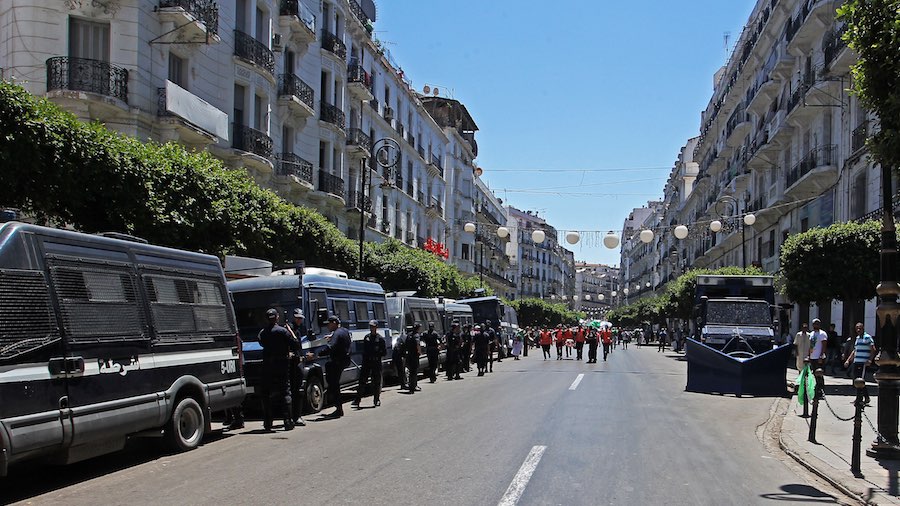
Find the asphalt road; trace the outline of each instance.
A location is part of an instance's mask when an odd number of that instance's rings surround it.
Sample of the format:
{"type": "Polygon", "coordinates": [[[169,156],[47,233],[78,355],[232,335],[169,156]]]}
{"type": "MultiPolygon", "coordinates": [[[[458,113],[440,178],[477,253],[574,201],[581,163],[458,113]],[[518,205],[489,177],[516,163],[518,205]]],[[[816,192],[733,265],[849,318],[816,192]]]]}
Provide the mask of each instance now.
{"type": "Polygon", "coordinates": [[[13,468],[10,477],[0,481],[0,502],[87,504],[412,504],[494,505],[502,504],[540,505],[655,504],[717,504],[834,503],[833,491],[816,482],[765,443],[765,427],[773,399],[714,396],[684,392],[686,364],[674,354],[632,347],[612,353],[608,362],[542,361],[539,350],[521,361],[505,360],[483,378],[471,373],[462,381],[419,382],[423,390],[412,396],[387,387],[380,408],[372,408],[371,398],[364,399],[362,410],[346,409],[348,415],[339,420],[319,420],[319,416],[307,416],[308,425],[291,432],[261,433],[261,422],[249,422],[246,429],[233,434],[219,433],[195,451],[174,455],[160,453],[154,440],[136,440],[124,452],[65,467],[30,465],[13,468]]]}

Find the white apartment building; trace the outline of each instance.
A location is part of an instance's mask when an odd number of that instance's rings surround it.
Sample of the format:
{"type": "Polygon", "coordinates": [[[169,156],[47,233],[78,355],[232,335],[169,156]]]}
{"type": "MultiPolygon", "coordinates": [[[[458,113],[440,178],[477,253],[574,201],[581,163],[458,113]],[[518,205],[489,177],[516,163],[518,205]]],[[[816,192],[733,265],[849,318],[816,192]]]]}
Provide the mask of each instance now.
{"type": "Polygon", "coordinates": [[[562,301],[562,296],[566,296],[566,300],[572,300],[571,296],[576,294],[574,254],[559,244],[557,230],[533,211],[524,211],[507,205],[508,221],[506,226],[510,231],[510,243],[508,248],[514,261],[512,277],[516,286],[515,298],[558,298],[562,301]],[[531,235],[537,230],[543,231],[545,236],[542,242],[536,243],[531,235]]]}
{"type": "Polygon", "coordinates": [[[665,203],[661,201],[649,201],[647,206],[633,209],[629,215],[624,221],[621,237],[619,278],[616,290],[615,300],[619,303],[627,303],[632,301],[649,288],[645,284],[650,283],[652,288],[656,261],[658,257],[657,249],[660,241],[659,234],[655,234],[651,243],[644,243],[640,238],[640,232],[645,229],[654,230],[658,229],[665,203]]]}
{"type": "Polygon", "coordinates": [[[590,319],[601,319],[610,308],[613,300],[612,292],[616,289],[618,282],[618,268],[606,265],[582,262],[574,262],[575,272],[574,280],[575,286],[574,293],[577,298],[574,305],[575,310],[584,312],[590,319]]]}
{"type": "MultiPolygon", "coordinates": [[[[259,185],[272,189],[291,202],[316,208],[350,238],[359,238],[361,220],[366,240],[379,241],[390,236],[418,248],[428,239],[448,243],[447,201],[450,190],[445,176],[453,174],[459,192],[474,191],[471,172],[477,152],[471,116],[458,129],[436,123],[398,64],[372,34],[376,14],[373,0],[7,0],[0,12],[0,66],[2,77],[22,84],[33,94],[44,95],[82,119],[100,121],[112,129],[145,140],[177,142],[195,150],[208,150],[230,168],[247,171],[259,185]],[[388,169],[374,159],[380,152],[388,169]]],[[[461,212],[472,193],[461,195],[454,212],[461,212]]],[[[456,243],[451,254],[462,255],[462,248],[456,243]]]]}
{"type": "MultiPolygon", "coordinates": [[[[758,0],[727,64],[715,75],[713,95],[702,114],[700,135],[691,154],[683,150],[678,165],[699,162],[697,170],[687,171],[676,165],[677,177],[670,179],[665,190],[667,204],[657,234],[671,235],[676,224],[690,225],[690,235],[684,240],[665,239],[662,251],[679,251],[681,268],[756,265],[773,274],[779,269],[780,246],[788,236],[818,226],[876,216],[881,206],[880,171],[865,154],[864,139],[877,122],[848,91],[851,85],[849,69],[856,56],[839,37],[846,28],[834,18],[841,0],[758,0]],[[756,219],[752,226],[742,226],[742,216],[751,212],[756,219]],[[708,228],[713,219],[725,225],[715,234],[708,228]],[[674,195],[679,186],[688,187],[690,181],[691,193],[674,195]]],[[[819,305],[794,305],[794,311],[779,314],[779,321],[790,322],[781,332],[796,332],[799,323],[818,317],[838,324],[838,332],[846,336],[852,325],[841,302],[819,305]]],[[[853,309],[857,320],[864,314],[868,326],[874,325],[874,300],[853,309]]],[[[656,269],[664,274],[665,254],[658,260],[656,269]]],[[[900,201],[895,195],[894,211],[900,201]]]]}

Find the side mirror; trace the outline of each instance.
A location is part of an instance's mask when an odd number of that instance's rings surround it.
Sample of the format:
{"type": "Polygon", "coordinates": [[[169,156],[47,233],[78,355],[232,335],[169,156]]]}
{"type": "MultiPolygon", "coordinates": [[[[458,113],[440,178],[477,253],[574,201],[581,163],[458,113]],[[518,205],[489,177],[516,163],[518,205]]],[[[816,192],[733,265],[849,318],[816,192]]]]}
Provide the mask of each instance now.
{"type": "Polygon", "coordinates": [[[317,322],[319,326],[323,326],[327,324],[328,318],[328,310],[325,308],[319,308],[317,311],[317,322]]]}

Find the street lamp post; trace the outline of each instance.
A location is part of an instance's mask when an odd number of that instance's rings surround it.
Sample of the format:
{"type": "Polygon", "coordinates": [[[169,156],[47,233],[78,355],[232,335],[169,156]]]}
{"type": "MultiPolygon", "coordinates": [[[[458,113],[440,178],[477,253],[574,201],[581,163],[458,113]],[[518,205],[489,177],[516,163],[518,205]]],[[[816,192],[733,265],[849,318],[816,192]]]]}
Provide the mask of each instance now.
{"type": "Polygon", "coordinates": [[[750,213],[743,215],[742,221],[737,221],[741,216],[737,199],[730,195],[721,195],[712,208],[719,219],[715,220],[710,223],[710,231],[717,233],[722,229],[723,224],[721,220],[726,221],[731,227],[735,227],[739,226],[741,231],[741,252],[742,266],[745,271],[747,267],[746,256],[746,239],[745,230],[746,226],[752,226],[756,220],[755,214],[750,213]],[[725,204],[729,206],[727,214],[719,209],[720,204],[725,204]]]}
{"type": "Polygon", "coordinates": [[[900,293],[900,286],[897,281],[897,240],[893,210],[892,168],[882,163],[881,170],[882,200],[882,218],[880,268],[880,281],[876,289],[879,298],[876,313],[877,326],[875,340],[879,351],[875,361],[878,365],[878,372],[874,375],[879,387],[878,392],[877,423],[879,436],[867,452],[869,456],[885,458],[897,458],[900,454],[900,441],[898,441],[898,411],[900,411],[900,359],[898,355],[897,326],[900,309],[897,298],[900,293]]]}
{"type": "MultiPolygon", "coordinates": [[[[391,169],[396,166],[399,160],[400,146],[398,142],[391,138],[382,138],[372,143],[371,148],[377,164],[388,171],[385,181],[385,187],[391,186],[388,182],[390,177],[392,176],[391,169]]],[[[370,169],[364,165],[361,171],[361,185],[359,195],[360,202],[357,202],[360,209],[359,256],[359,276],[362,277],[363,271],[366,210],[366,175],[370,169]]]]}

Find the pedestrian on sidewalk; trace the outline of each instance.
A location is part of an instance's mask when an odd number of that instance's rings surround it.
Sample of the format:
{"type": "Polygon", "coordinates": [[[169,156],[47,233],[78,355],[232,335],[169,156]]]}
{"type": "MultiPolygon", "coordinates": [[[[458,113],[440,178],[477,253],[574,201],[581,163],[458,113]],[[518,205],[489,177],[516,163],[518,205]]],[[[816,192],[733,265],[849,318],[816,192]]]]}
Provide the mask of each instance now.
{"type": "Polygon", "coordinates": [[[372,383],[374,402],[374,406],[380,406],[380,397],[382,382],[382,362],[383,358],[386,354],[386,343],[384,338],[378,331],[378,322],[372,319],[369,323],[370,332],[363,338],[362,345],[362,361],[356,396],[351,405],[357,407],[359,406],[370,377],[372,383]]]}
{"type": "Polygon", "coordinates": [[[803,370],[806,364],[805,361],[809,354],[811,344],[810,339],[810,335],[808,329],[808,324],[805,322],[801,324],[801,330],[796,335],[793,343],[795,350],[796,365],[798,372],[803,370]]]}
{"type": "MultiPolygon", "coordinates": [[[[852,362],[853,366],[853,377],[865,380],[866,370],[867,366],[871,364],[872,360],[876,353],[876,347],[873,339],[869,334],[865,332],[862,322],[856,324],[855,329],[857,335],[855,341],[853,350],[843,366],[848,367],[852,362]]],[[[863,387],[864,403],[868,405],[870,400],[869,393],[866,387],[863,387]]]]}
{"type": "Polygon", "coordinates": [[[829,330],[826,331],[828,339],[827,344],[827,354],[825,367],[831,366],[831,374],[833,375],[837,374],[837,368],[842,365],[841,354],[841,341],[835,329],[836,325],[833,323],[829,323],[829,330]]]}
{"type": "Polygon", "coordinates": [[[813,321],[813,330],[810,334],[810,353],[809,351],[810,366],[813,371],[817,368],[824,368],[826,356],[826,349],[828,337],[827,333],[821,329],[821,322],[817,317],[813,321]]]}
{"type": "Polygon", "coordinates": [[[667,337],[665,329],[661,329],[658,333],[658,352],[665,351],[667,342],[666,344],[667,337]]]}
{"type": "Polygon", "coordinates": [[[482,330],[481,325],[476,325],[473,338],[474,356],[478,371],[478,376],[484,376],[485,372],[487,368],[488,356],[490,352],[490,336],[482,330]]]}
{"type": "Polygon", "coordinates": [[[551,358],[551,354],[550,350],[552,343],[552,335],[550,330],[546,329],[541,329],[540,334],[539,343],[542,350],[543,358],[544,360],[548,360],[551,358]]]}

